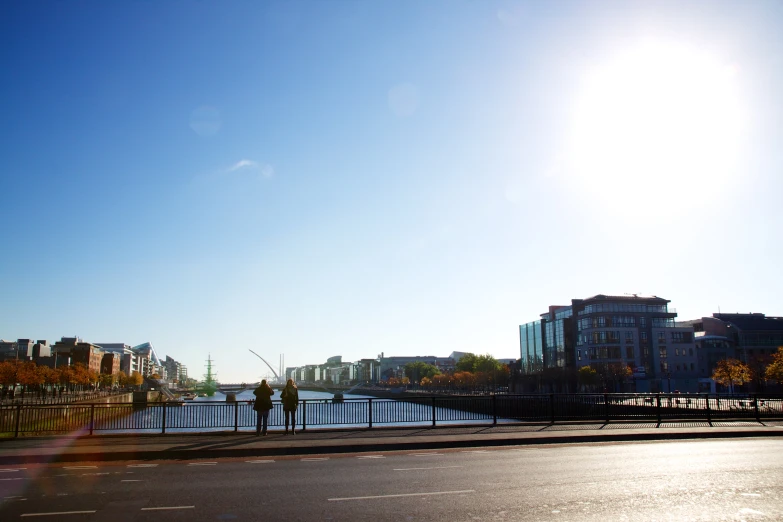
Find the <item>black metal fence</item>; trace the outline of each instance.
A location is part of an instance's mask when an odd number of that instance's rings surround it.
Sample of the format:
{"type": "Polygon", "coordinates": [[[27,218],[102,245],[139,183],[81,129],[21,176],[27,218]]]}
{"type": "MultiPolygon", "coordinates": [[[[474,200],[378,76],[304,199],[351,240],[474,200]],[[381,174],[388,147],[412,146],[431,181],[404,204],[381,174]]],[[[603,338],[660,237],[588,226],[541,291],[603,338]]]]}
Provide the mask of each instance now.
{"type": "MultiPolygon", "coordinates": [[[[362,427],[366,428],[411,425],[437,426],[442,425],[584,422],[648,422],[746,420],[760,422],[764,420],[783,419],[783,396],[739,396],[660,394],[530,394],[518,395],[403,397],[399,399],[346,399],[340,402],[322,399],[301,401],[297,413],[298,429],[337,427],[362,427]]],[[[197,401],[190,403],[154,403],[22,405],[0,407],[0,436],[13,436],[59,432],[106,433],[151,433],[245,430],[255,428],[256,413],[248,402],[197,401]]],[[[269,418],[270,428],[284,426],[284,415],[281,402],[275,402],[269,418]]]]}

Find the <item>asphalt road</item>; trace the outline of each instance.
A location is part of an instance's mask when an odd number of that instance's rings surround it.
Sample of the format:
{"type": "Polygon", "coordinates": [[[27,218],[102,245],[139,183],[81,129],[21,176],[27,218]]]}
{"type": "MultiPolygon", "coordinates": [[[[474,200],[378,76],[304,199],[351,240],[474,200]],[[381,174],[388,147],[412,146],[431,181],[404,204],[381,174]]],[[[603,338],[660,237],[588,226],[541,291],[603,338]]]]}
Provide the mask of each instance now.
{"type": "Polygon", "coordinates": [[[1,521],[33,519],[87,521],[327,520],[419,521],[515,520],[558,521],[670,520],[739,521],[783,520],[783,440],[776,439],[721,440],[569,445],[487,449],[332,455],[328,457],[292,457],[209,461],[8,467],[0,468],[0,516],[1,521]]]}

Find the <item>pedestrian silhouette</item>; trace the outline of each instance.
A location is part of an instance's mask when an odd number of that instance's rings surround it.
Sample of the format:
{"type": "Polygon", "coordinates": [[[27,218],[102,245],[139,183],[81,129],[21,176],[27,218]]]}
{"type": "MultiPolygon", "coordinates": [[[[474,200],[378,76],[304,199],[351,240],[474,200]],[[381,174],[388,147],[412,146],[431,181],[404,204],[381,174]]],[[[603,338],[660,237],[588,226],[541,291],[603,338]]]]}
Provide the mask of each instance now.
{"type": "Polygon", "coordinates": [[[288,379],[287,383],[281,394],[285,416],[285,433],[288,433],[289,420],[290,418],[291,430],[292,435],[295,435],[296,413],[299,401],[298,394],[298,390],[292,379],[288,379]]]}
{"type": "Polygon", "coordinates": [[[264,378],[259,386],[255,389],[253,393],[256,397],[253,407],[257,414],[256,436],[267,434],[269,412],[273,407],[271,397],[274,393],[274,390],[268,385],[266,380],[264,378]]]}

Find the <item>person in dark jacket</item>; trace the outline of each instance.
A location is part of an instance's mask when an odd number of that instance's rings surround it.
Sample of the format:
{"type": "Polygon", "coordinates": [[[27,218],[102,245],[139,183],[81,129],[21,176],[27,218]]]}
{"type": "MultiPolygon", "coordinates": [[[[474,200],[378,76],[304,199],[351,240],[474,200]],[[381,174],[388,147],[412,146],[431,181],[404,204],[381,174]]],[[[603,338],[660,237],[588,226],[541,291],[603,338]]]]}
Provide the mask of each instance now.
{"type": "Polygon", "coordinates": [[[274,390],[268,385],[266,380],[264,379],[258,387],[253,392],[256,398],[254,402],[254,409],[257,413],[256,436],[267,434],[269,412],[273,407],[271,397],[274,393],[274,390]]]}
{"type": "Polygon", "coordinates": [[[292,435],[295,435],[296,413],[298,406],[299,399],[298,394],[298,390],[292,379],[288,379],[287,383],[281,394],[281,398],[285,415],[285,433],[288,433],[289,419],[290,417],[292,435]]]}

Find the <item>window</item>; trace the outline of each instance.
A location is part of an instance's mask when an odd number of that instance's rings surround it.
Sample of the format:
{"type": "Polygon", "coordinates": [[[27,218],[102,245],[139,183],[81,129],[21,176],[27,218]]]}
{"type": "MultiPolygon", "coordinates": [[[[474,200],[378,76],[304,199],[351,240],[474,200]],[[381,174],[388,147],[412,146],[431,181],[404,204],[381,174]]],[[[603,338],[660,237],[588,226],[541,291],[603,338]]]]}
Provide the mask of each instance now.
{"type": "Polygon", "coordinates": [[[675,347],[675,356],[679,356],[680,354],[679,348],[675,347]]]}
{"type": "Polygon", "coordinates": [[[677,343],[688,343],[692,342],[692,336],[690,332],[672,332],[671,335],[672,342],[677,343]]]}
{"type": "Polygon", "coordinates": [[[639,320],[639,326],[643,328],[646,327],[646,317],[640,317],[639,320]]]}
{"type": "Polygon", "coordinates": [[[634,336],[633,332],[628,331],[626,332],[625,333],[625,342],[628,343],[633,343],[634,337],[634,336]]]}
{"type": "Polygon", "coordinates": [[[577,356],[578,360],[582,361],[581,360],[582,358],[581,355],[581,350],[577,350],[577,356]]]}
{"type": "Polygon", "coordinates": [[[666,341],[666,337],[664,332],[659,332],[658,335],[658,342],[661,343],[665,343],[666,341]]]}
{"type": "Polygon", "coordinates": [[[634,358],[634,351],[633,346],[627,346],[625,347],[626,351],[626,359],[633,360],[634,358]]]}
{"type": "Polygon", "coordinates": [[[635,326],[635,316],[616,316],[618,315],[612,317],[612,326],[619,327],[631,327],[635,326]]]}
{"type": "Polygon", "coordinates": [[[647,342],[648,338],[647,337],[647,332],[640,332],[640,340],[643,342],[647,342]]]}
{"type": "Polygon", "coordinates": [[[689,348],[689,354],[692,358],[693,354],[693,348],[689,348]]]}
{"type": "Polygon", "coordinates": [[[690,370],[693,371],[694,371],[695,368],[694,363],[690,363],[690,370]]]}

